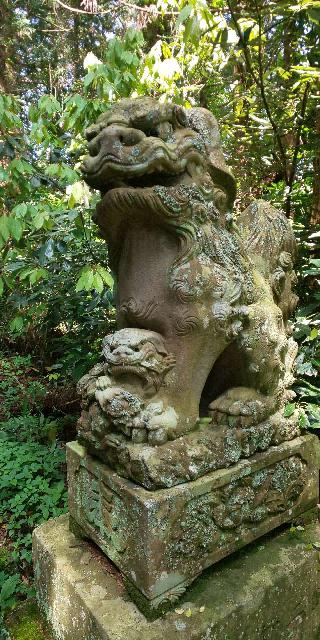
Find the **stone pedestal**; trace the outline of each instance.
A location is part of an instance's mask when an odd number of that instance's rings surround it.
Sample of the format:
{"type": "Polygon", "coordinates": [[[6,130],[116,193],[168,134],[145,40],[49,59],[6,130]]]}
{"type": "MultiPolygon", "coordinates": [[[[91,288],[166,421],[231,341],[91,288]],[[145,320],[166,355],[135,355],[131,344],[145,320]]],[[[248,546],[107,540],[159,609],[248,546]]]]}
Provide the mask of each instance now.
{"type": "Polygon", "coordinates": [[[69,504],[72,530],[80,536],[93,540],[116,565],[132,586],[132,595],[140,605],[156,608],[166,602],[174,602],[183,594],[187,586],[206,568],[273,529],[315,506],[319,500],[319,466],[317,461],[318,441],[315,436],[306,435],[259,453],[228,468],[215,471],[196,480],[167,489],[149,491],[121,477],[91,456],[77,443],[68,444],[69,504]]]}
{"type": "Polygon", "coordinates": [[[51,625],[56,640],[271,640],[317,640],[320,636],[320,602],[319,557],[320,526],[315,523],[309,524],[301,531],[287,529],[265,537],[204,572],[188,591],[175,608],[157,620],[149,621],[137,608],[128,596],[117,571],[93,545],[78,540],[69,530],[68,517],[62,516],[43,525],[34,531],[34,555],[36,583],[39,603],[51,625]]]}

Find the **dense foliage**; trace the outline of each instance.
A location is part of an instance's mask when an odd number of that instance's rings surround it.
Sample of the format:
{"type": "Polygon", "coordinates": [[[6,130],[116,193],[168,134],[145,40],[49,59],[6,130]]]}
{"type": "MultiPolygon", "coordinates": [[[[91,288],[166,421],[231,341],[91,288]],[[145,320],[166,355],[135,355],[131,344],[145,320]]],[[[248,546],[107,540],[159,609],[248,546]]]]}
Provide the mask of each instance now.
{"type": "Polygon", "coordinates": [[[238,180],[237,210],[243,209],[254,197],[264,197],[282,209],[291,219],[298,238],[298,291],[301,302],[294,330],[301,347],[297,365],[297,389],[312,429],[320,429],[319,384],[320,260],[317,256],[320,234],[320,2],[302,0],[298,2],[257,0],[160,0],[155,4],[139,0],[139,5],[123,0],[112,0],[98,6],[95,0],[72,1],[71,5],[55,0],[4,0],[0,8],[3,48],[0,54],[0,336],[3,353],[0,371],[0,448],[2,532],[11,556],[7,567],[0,570],[0,605],[3,611],[12,605],[14,593],[24,591],[29,581],[30,533],[34,525],[64,509],[63,454],[61,443],[72,435],[77,409],[75,382],[99,357],[101,337],[114,328],[112,282],[105,246],[91,218],[98,196],[83,183],[79,169],[85,150],[84,130],[110,103],[122,97],[150,93],[164,100],[173,99],[186,106],[201,105],[213,111],[219,121],[227,158],[238,180]]]}

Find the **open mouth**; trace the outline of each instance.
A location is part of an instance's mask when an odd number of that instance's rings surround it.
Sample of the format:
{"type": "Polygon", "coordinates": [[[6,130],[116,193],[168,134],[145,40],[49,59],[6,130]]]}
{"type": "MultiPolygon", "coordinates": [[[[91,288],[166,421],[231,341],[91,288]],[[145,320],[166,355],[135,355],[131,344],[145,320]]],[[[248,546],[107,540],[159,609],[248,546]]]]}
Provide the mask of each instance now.
{"type": "Polygon", "coordinates": [[[176,186],[178,177],[184,173],[188,163],[198,157],[198,152],[188,144],[177,155],[177,148],[174,150],[169,148],[163,143],[149,153],[150,150],[141,150],[140,154],[134,159],[130,157],[130,163],[124,163],[121,158],[108,154],[101,157],[88,157],[83,161],[82,171],[87,182],[105,193],[111,189],[123,187],[135,189],[158,186],[176,186]]]}
{"type": "Polygon", "coordinates": [[[136,366],[130,365],[109,365],[109,369],[112,376],[117,379],[118,378],[126,377],[130,375],[140,379],[143,384],[146,384],[148,378],[147,373],[144,368],[136,366]]]}
{"type": "Polygon", "coordinates": [[[118,180],[110,181],[109,188],[119,188],[123,187],[136,189],[141,188],[151,188],[155,186],[175,186],[177,181],[177,174],[170,174],[163,172],[156,171],[146,175],[140,176],[126,177],[126,181],[118,180]]]}

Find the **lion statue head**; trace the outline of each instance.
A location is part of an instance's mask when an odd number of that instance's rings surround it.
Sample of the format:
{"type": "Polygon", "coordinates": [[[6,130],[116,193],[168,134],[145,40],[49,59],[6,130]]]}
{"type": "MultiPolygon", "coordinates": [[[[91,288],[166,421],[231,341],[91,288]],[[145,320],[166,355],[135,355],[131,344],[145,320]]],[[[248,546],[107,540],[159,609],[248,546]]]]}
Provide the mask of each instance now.
{"type": "Polygon", "coordinates": [[[89,155],[84,160],[82,169],[84,178],[88,184],[100,190],[103,194],[122,188],[141,189],[159,185],[169,186],[202,182],[215,183],[221,192],[215,196],[220,200],[221,206],[232,206],[236,193],[235,181],[223,158],[217,121],[209,111],[201,108],[185,109],[180,105],[164,104],[151,97],[144,97],[133,99],[124,99],[112,106],[100,116],[95,124],[87,129],[86,134],[88,141],[89,155]]]}

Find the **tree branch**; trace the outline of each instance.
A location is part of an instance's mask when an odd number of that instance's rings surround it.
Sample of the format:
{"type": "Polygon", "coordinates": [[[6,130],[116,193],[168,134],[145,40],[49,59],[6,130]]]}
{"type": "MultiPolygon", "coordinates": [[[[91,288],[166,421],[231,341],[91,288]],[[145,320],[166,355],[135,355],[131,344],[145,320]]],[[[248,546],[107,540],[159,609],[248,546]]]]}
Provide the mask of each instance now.
{"type": "Polygon", "coordinates": [[[265,91],[264,80],[263,61],[262,54],[262,18],[260,10],[258,4],[257,0],[254,0],[254,2],[256,9],[258,21],[259,34],[258,43],[258,54],[259,76],[259,84],[262,100],[268,117],[271,125],[273,129],[278,145],[283,164],[284,174],[286,184],[288,184],[288,175],[287,156],[282,141],[277,124],[273,118],[266,95],[265,91]]]}
{"type": "MultiPolygon", "coordinates": [[[[151,13],[153,15],[179,15],[180,11],[172,11],[163,13],[154,7],[150,7],[140,6],[125,0],[118,0],[121,5],[130,7],[137,10],[141,12],[151,13]]],[[[116,8],[112,9],[92,11],[88,11],[70,6],[66,4],[60,0],[54,0],[54,2],[58,4],[63,7],[63,8],[75,13],[89,15],[102,15],[109,14],[116,10],[116,8]]]]}
{"type": "Polygon", "coordinates": [[[60,0],[53,0],[55,1],[53,2],[58,4],[69,11],[82,14],[89,15],[102,15],[111,13],[112,11],[111,9],[105,10],[101,10],[93,12],[91,12],[73,7],[70,6],[66,4],[60,0]]]}
{"type": "Polygon", "coordinates": [[[311,85],[310,82],[307,82],[305,88],[302,99],[300,113],[297,119],[298,123],[295,140],[293,157],[289,174],[288,179],[288,185],[289,189],[286,200],[286,215],[290,217],[291,204],[291,200],[292,190],[296,173],[297,165],[301,134],[303,124],[306,112],[307,105],[308,101],[308,97],[311,85]]]}
{"type": "Polygon", "coordinates": [[[145,12],[150,13],[153,15],[179,15],[180,11],[174,11],[166,12],[162,13],[161,11],[157,10],[155,5],[148,7],[144,6],[140,6],[132,3],[125,0],[119,0],[121,5],[127,6],[131,8],[133,8],[141,12],[145,12]]]}
{"type": "Polygon", "coordinates": [[[45,33],[54,32],[68,32],[72,30],[70,29],[61,28],[57,28],[55,29],[42,29],[39,31],[45,33]]]}
{"type": "Polygon", "coordinates": [[[229,11],[242,47],[248,70],[251,75],[253,80],[259,89],[263,105],[272,128],[276,139],[282,162],[284,175],[286,184],[288,184],[287,162],[287,158],[278,127],[273,117],[266,95],[263,75],[262,52],[262,21],[260,12],[256,0],[255,3],[258,19],[259,35],[259,45],[258,60],[259,72],[257,74],[253,66],[249,49],[242,32],[231,4],[230,0],[227,0],[227,3],[229,11]]]}

